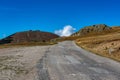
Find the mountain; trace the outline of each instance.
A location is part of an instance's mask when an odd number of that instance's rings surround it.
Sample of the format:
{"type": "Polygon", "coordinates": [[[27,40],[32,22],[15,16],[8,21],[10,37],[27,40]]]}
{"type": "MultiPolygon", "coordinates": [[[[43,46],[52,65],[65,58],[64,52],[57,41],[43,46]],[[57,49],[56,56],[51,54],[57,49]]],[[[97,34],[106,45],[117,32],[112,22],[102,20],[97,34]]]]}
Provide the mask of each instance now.
{"type": "Polygon", "coordinates": [[[82,29],[76,33],[71,36],[75,36],[76,39],[75,40],[76,44],[81,47],[85,49],[98,55],[99,55],[110,58],[115,60],[120,61],[120,26],[114,26],[110,27],[106,25],[96,25],[89,27],[89,26],[82,29]]]}
{"type": "Polygon", "coordinates": [[[102,34],[100,33],[105,31],[108,32],[112,29],[112,28],[104,24],[99,24],[97,25],[87,26],[81,29],[77,32],[71,35],[74,36],[81,36],[93,34],[100,34],[98,33],[102,34]]]}
{"type": "Polygon", "coordinates": [[[16,43],[29,42],[43,42],[50,41],[52,39],[60,37],[59,36],[55,34],[47,32],[39,31],[40,30],[33,31],[32,30],[28,31],[18,32],[7,37],[1,40],[0,39],[0,44],[12,43],[16,43]]]}

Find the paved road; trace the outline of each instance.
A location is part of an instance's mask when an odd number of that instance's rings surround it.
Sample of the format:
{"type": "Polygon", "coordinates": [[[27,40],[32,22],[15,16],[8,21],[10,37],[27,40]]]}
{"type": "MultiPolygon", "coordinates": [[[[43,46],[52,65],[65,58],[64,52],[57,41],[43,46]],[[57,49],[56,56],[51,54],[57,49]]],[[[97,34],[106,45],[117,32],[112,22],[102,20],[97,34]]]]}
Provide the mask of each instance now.
{"type": "Polygon", "coordinates": [[[39,76],[39,80],[120,80],[120,63],[114,61],[107,58],[102,57],[95,55],[80,48],[75,45],[74,42],[69,41],[65,41],[53,46],[51,46],[46,50],[45,54],[39,62],[39,65],[38,63],[37,67],[39,70],[38,72],[39,76]]]}

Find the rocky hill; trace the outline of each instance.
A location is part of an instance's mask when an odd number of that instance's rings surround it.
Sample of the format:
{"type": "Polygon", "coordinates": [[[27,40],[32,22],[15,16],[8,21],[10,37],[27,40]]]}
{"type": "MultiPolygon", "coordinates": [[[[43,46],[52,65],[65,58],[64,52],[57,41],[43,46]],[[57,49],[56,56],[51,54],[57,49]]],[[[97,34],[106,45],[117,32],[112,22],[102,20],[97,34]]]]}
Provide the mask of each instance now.
{"type": "Polygon", "coordinates": [[[101,24],[97,25],[87,26],[82,29],[81,29],[77,32],[71,35],[74,36],[82,36],[92,33],[94,34],[99,33],[106,31],[110,31],[112,28],[104,24],[101,24]]]}
{"type": "Polygon", "coordinates": [[[81,30],[77,33],[76,33],[75,37],[77,35],[81,35],[76,37],[78,38],[75,40],[76,44],[83,48],[96,54],[99,55],[110,58],[115,60],[120,61],[120,26],[113,26],[111,27],[103,25],[102,26],[100,25],[98,26],[97,27],[97,28],[93,26],[90,28],[91,27],[87,27],[81,30]],[[87,36],[82,36],[83,34],[87,36]],[[91,29],[92,28],[94,29],[91,29]],[[88,31],[85,31],[86,30],[88,31]],[[90,34],[87,34],[88,33],[90,34]]]}
{"type": "Polygon", "coordinates": [[[50,41],[52,39],[60,37],[59,36],[52,33],[39,31],[40,30],[35,31],[29,30],[31,31],[18,32],[7,37],[1,40],[0,39],[0,44],[12,43],[16,43],[29,42],[43,42],[50,41]]]}

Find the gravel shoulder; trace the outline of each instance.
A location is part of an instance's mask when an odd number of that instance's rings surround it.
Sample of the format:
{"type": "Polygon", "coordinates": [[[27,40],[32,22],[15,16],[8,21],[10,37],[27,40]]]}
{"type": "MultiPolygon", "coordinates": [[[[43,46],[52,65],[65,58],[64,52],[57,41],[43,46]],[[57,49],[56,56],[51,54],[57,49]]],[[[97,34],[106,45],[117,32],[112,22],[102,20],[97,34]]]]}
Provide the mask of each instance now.
{"type": "Polygon", "coordinates": [[[0,49],[0,80],[38,80],[38,74],[37,72],[38,70],[36,66],[39,61],[42,57],[43,55],[44,57],[45,51],[50,47],[48,46],[36,46],[32,47],[28,47],[14,48],[10,48],[0,49]]]}

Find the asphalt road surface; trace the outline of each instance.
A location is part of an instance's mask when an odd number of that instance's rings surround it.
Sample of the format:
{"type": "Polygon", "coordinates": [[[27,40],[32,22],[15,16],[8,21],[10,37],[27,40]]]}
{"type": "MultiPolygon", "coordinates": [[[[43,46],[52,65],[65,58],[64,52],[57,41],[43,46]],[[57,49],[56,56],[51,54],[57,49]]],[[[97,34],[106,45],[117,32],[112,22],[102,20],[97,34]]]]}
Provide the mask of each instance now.
{"type": "Polygon", "coordinates": [[[37,63],[38,73],[38,80],[120,80],[120,63],[109,59],[104,57],[101,57],[99,56],[84,50],[85,49],[80,48],[77,46],[76,46],[74,42],[70,41],[66,41],[55,45],[48,47],[45,52],[45,53],[41,60],[40,58],[38,65],[37,63]]]}

